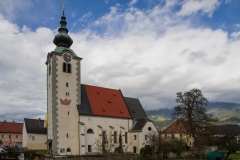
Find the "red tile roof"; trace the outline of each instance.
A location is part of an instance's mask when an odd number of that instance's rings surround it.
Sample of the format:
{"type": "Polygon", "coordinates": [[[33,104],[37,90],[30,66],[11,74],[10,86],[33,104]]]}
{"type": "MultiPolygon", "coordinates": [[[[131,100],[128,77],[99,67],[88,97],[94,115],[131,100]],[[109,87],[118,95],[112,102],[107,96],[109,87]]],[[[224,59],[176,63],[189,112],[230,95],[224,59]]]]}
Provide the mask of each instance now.
{"type": "Polygon", "coordinates": [[[0,133],[22,133],[23,127],[23,123],[9,122],[0,122],[0,133]]]}
{"type": "Polygon", "coordinates": [[[164,129],[161,133],[165,134],[170,133],[189,133],[190,131],[190,126],[188,122],[189,121],[181,120],[177,120],[175,121],[171,124],[171,125],[164,129]]]}
{"type": "Polygon", "coordinates": [[[114,117],[131,118],[130,114],[127,107],[121,92],[120,90],[105,88],[87,85],[85,85],[86,92],[88,96],[89,101],[92,111],[94,115],[109,116],[114,117]]]}

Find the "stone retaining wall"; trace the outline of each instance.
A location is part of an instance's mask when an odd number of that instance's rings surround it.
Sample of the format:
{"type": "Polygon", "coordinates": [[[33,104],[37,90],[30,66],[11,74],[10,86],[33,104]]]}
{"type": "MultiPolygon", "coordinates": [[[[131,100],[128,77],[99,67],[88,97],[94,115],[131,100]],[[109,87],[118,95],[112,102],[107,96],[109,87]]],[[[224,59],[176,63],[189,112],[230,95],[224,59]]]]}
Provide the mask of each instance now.
{"type": "Polygon", "coordinates": [[[52,157],[53,156],[43,155],[39,155],[33,160],[136,160],[136,154],[124,154],[122,155],[92,155],[76,156],[54,156],[52,157]]]}

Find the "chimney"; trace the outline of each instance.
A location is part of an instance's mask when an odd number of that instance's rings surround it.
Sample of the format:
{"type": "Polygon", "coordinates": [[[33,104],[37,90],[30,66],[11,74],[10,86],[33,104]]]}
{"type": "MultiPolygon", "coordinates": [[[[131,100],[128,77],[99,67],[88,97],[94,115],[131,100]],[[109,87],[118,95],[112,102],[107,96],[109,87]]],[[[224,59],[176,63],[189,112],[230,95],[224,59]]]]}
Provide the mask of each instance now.
{"type": "Polygon", "coordinates": [[[7,122],[5,119],[4,122],[7,122]]]}
{"type": "Polygon", "coordinates": [[[12,122],[15,123],[15,121],[12,122]]]}
{"type": "Polygon", "coordinates": [[[41,118],[39,118],[39,121],[41,121],[41,118]]]}

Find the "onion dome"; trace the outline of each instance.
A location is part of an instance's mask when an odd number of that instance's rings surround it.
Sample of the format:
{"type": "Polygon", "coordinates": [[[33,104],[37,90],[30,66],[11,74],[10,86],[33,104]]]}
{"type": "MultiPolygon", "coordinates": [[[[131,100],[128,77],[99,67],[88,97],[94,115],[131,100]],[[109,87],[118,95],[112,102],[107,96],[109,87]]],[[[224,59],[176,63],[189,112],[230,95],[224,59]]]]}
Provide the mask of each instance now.
{"type": "Polygon", "coordinates": [[[64,9],[63,12],[63,16],[62,14],[60,23],[61,25],[59,29],[58,30],[59,33],[56,35],[53,41],[54,44],[58,47],[62,46],[63,47],[70,48],[71,44],[72,46],[73,41],[69,35],[68,34],[68,29],[66,27],[67,24],[65,15],[64,14],[64,9]]]}

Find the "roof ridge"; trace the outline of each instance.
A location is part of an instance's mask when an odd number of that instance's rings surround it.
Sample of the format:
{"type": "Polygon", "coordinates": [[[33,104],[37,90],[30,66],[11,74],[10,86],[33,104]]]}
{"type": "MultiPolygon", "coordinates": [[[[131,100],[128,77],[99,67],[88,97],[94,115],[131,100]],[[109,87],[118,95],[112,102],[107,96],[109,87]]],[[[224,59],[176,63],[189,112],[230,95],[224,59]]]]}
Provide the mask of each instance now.
{"type": "Polygon", "coordinates": [[[118,91],[120,89],[116,89],[104,87],[92,85],[86,84],[81,84],[84,85],[94,87],[100,88],[113,90],[117,90],[118,91]]]}

